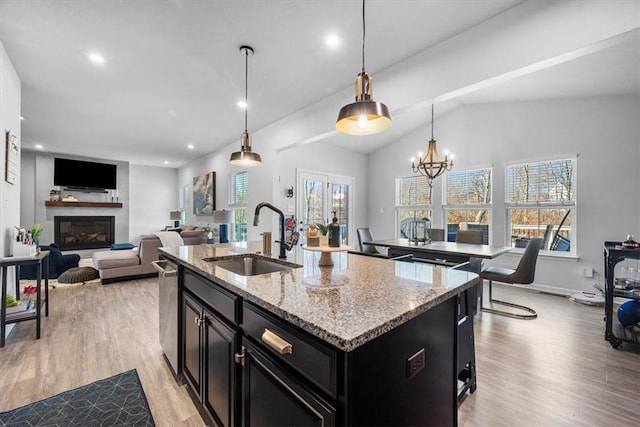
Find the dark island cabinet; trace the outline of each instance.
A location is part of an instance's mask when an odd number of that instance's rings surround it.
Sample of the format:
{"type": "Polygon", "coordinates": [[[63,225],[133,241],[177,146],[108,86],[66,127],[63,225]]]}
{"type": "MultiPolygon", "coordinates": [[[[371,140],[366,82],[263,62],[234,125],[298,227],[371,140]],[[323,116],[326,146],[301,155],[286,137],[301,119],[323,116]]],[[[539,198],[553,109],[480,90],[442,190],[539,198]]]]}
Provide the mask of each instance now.
{"type": "Polygon", "coordinates": [[[300,381],[296,379],[271,357],[248,339],[243,336],[242,341],[243,369],[242,402],[242,426],[248,426],[332,426],[336,425],[335,420],[335,409],[323,400],[300,381]]]}
{"type": "Polygon", "coordinates": [[[237,425],[237,410],[236,412],[238,366],[235,361],[239,333],[225,322],[217,314],[184,291],[183,296],[183,312],[184,362],[183,373],[198,404],[206,411],[206,415],[215,421],[216,425],[230,427],[237,425]]]}
{"type": "Polygon", "coordinates": [[[455,294],[422,313],[349,351],[342,350],[298,327],[272,312],[187,269],[183,269],[179,284],[181,288],[180,343],[182,351],[182,373],[191,396],[207,424],[221,426],[382,426],[400,425],[457,426],[458,336],[458,300],[455,294]]]}

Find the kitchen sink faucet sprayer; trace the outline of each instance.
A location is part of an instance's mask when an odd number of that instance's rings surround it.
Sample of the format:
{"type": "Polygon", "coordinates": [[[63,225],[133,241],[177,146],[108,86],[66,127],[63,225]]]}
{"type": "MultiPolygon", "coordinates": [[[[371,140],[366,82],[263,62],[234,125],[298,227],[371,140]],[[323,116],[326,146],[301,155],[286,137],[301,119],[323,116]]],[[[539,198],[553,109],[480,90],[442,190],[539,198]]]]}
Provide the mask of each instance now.
{"type": "Polygon", "coordinates": [[[276,242],[279,243],[280,248],[279,259],[286,259],[286,251],[291,250],[293,246],[297,243],[299,235],[297,232],[292,233],[292,240],[289,242],[285,242],[285,238],[284,215],[282,211],[269,203],[263,202],[256,206],[254,214],[254,218],[253,225],[256,226],[259,224],[259,213],[262,207],[266,207],[270,209],[279,215],[279,226],[280,240],[276,242]]]}

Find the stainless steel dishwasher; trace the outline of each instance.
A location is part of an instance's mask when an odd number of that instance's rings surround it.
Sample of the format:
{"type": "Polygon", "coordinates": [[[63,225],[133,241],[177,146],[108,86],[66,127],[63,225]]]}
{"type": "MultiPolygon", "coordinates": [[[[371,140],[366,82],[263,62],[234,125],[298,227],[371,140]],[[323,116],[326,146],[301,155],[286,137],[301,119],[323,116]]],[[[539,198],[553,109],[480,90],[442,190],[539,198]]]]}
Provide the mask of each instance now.
{"type": "Polygon", "coordinates": [[[178,293],[178,269],[177,265],[167,260],[152,261],[153,266],[159,273],[159,299],[158,303],[159,311],[159,341],[163,350],[166,359],[169,363],[174,375],[178,373],[178,306],[179,302],[178,293]]]}

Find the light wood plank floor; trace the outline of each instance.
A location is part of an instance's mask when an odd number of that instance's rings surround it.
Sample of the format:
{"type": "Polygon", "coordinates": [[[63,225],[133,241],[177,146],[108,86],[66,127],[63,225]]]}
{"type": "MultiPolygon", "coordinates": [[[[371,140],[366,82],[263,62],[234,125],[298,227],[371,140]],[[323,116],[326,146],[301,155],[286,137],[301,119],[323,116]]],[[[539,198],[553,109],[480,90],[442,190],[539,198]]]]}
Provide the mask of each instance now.
{"type": "MultiPolygon", "coordinates": [[[[495,286],[494,296],[535,307],[540,317],[532,322],[485,314],[475,322],[478,375],[478,389],[462,405],[459,411],[459,425],[467,426],[637,426],[640,419],[640,349],[629,345],[615,351],[604,339],[603,309],[572,303],[566,298],[495,286]]],[[[4,349],[0,349],[0,411],[11,409],[133,368],[137,369],[157,426],[204,426],[184,387],[177,385],[163,359],[158,341],[157,279],[147,279],[106,285],[95,284],[50,290],[51,306],[49,318],[43,318],[41,340],[35,340],[35,322],[22,322],[4,349]]]]}
{"type": "Polygon", "coordinates": [[[158,279],[143,279],[104,285],[98,283],[81,286],[50,289],[50,315],[42,321],[41,340],[35,340],[35,321],[19,323],[17,332],[0,352],[0,411],[11,409],[133,368],[137,370],[157,426],[204,426],[203,422],[184,387],[177,384],[164,360],[158,340],[158,279]]]}

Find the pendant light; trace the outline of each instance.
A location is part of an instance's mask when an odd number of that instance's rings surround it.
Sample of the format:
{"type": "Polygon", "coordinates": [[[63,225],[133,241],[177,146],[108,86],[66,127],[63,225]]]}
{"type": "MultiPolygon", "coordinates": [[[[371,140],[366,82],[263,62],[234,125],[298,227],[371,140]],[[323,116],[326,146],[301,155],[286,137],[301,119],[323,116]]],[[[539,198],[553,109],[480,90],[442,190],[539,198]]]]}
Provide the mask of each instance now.
{"type": "Polygon", "coordinates": [[[241,150],[236,152],[232,153],[229,163],[236,166],[241,166],[250,167],[260,165],[262,162],[261,157],[259,154],[252,151],[250,139],[247,128],[248,94],[248,57],[254,54],[254,50],[249,46],[241,46],[240,51],[245,57],[245,121],[244,119],[245,129],[241,136],[241,150]]]}
{"type": "Polygon", "coordinates": [[[372,79],[365,69],[365,36],[366,32],[365,19],[365,0],[363,0],[362,7],[362,20],[363,26],[362,49],[362,70],[357,76],[355,84],[355,102],[342,107],[339,113],[336,124],[336,128],[339,132],[351,135],[369,135],[379,133],[387,129],[391,126],[391,120],[388,108],[385,104],[373,100],[372,95],[372,79]]]}
{"type": "Polygon", "coordinates": [[[434,127],[434,106],[432,103],[431,120],[431,138],[428,143],[427,153],[426,153],[423,158],[422,153],[418,153],[418,163],[416,164],[414,158],[411,158],[413,173],[419,173],[428,178],[429,185],[431,185],[433,180],[444,173],[451,170],[453,166],[453,155],[449,158],[446,150],[445,153],[444,160],[438,153],[433,131],[434,127]]]}

